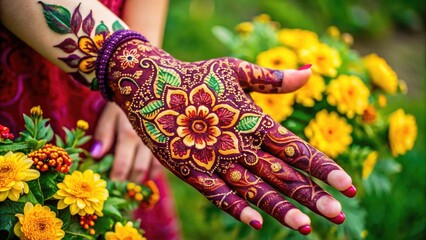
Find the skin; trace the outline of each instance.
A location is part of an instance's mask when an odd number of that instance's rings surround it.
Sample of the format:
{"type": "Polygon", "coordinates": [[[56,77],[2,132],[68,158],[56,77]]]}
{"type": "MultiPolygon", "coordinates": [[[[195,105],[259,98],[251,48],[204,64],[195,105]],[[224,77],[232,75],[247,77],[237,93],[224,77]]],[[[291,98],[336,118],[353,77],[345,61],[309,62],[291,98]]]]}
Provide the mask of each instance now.
{"type": "MultiPolygon", "coordinates": [[[[104,109],[100,118],[94,134],[94,138],[100,145],[100,150],[92,152],[95,157],[100,158],[110,151],[115,140],[116,142],[114,149],[115,160],[111,172],[110,179],[123,180],[127,179],[131,181],[138,182],[145,179],[154,178],[162,170],[161,166],[149,150],[137,135],[124,113],[119,106],[112,102],[108,102],[104,109]],[[104,131],[104,129],[114,129],[114,131],[104,131]]],[[[143,33],[150,41],[154,46],[161,47],[168,4],[168,0],[127,0],[123,8],[123,21],[132,29],[143,33]]]]}
{"type": "MultiPolygon", "coordinates": [[[[299,200],[313,211],[328,218],[337,217],[341,211],[340,203],[309,179],[289,169],[296,167],[342,191],[351,186],[351,178],[330,159],[279,125],[266,115],[245,95],[245,91],[280,92],[289,92],[300,88],[307,80],[312,72],[308,69],[300,71],[293,70],[279,71],[264,69],[234,58],[224,58],[192,63],[181,62],[147,42],[139,41],[127,41],[120,43],[120,49],[115,51],[109,62],[110,69],[107,76],[108,86],[112,91],[114,100],[124,111],[141,138],[163,165],[202,193],[216,205],[236,218],[248,224],[254,220],[263,223],[259,213],[249,206],[249,202],[256,205],[285,225],[295,229],[310,224],[309,218],[284,199],[280,193],[299,200]],[[205,129],[206,121],[190,125],[184,121],[177,122],[177,115],[182,120],[190,118],[191,106],[222,116],[220,121],[212,120],[208,126],[219,125],[209,134],[228,144],[218,144],[213,140],[195,136],[193,131],[205,129]],[[172,76],[180,76],[181,82],[173,87],[167,86],[158,92],[159,70],[173,72],[172,76]],[[148,116],[141,113],[142,108],[153,101],[166,99],[153,115],[148,116]],[[245,129],[239,125],[247,115],[257,120],[256,124],[245,129]],[[175,109],[171,103],[173,92],[181,101],[181,108],[175,109]],[[133,64],[123,64],[129,53],[140,56],[131,59],[137,61],[133,64]],[[215,88],[211,86],[212,77],[225,88],[215,88]],[[182,127],[168,129],[167,122],[182,127]],[[202,158],[207,153],[216,154],[215,157],[202,158]],[[283,174],[282,169],[287,169],[292,174],[283,174]],[[136,74],[138,70],[142,70],[143,74],[136,74]],[[232,118],[225,118],[224,112],[232,118]],[[120,77],[128,78],[121,82],[120,77]],[[285,151],[289,146],[294,149],[285,151]],[[272,168],[271,162],[276,163],[272,168]],[[197,142],[190,140],[196,138],[197,142]]],[[[85,35],[86,44],[95,39],[93,31],[85,30],[91,34],[83,35],[82,31],[59,34],[47,25],[42,10],[43,5],[34,1],[18,0],[14,1],[0,0],[0,21],[15,34],[48,59],[70,74],[78,73],[80,82],[90,85],[95,77],[94,69],[82,68],[68,64],[63,59],[70,56],[61,49],[55,46],[69,38],[77,39],[85,35]]],[[[97,25],[101,22],[109,28],[117,21],[127,30],[128,26],[97,1],[67,1],[51,0],[48,4],[60,5],[71,13],[79,12],[84,19],[92,12],[93,20],[97,25]]],[[[87,50],[81,49],[74,53],[81,61],[87,57],[97,57],[87,50]]],[[[105,31],[103,40],[109,36],[105,31]]],[[[73,26],[81,26],[75,22],[73,26]]]]}

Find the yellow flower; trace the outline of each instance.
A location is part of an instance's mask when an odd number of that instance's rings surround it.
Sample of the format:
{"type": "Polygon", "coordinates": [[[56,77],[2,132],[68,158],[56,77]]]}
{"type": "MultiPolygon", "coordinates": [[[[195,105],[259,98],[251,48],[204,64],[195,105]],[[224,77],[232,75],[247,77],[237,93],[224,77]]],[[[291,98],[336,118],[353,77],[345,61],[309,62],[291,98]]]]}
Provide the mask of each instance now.
{"type": "Polygon", "coordinates": [[[296,68],[297,64],[297,57],[295,53],[291,50],[287,48],[283,47],[275,47],[259,53],[256,60],[258,65],[263,67],[275,69],[287,69],[296,68]]]}
{"type": "Polygon", "coordinates": [[[253,23],[249,22],[243,22],[239,24],[235,28],[237,32],[242,35],[246,35],[252,32],[253,32],[254,28],[254,27],[253,23]]]}
{"type": "Polygon", "coordinates": [[[417,135],[417,128],[416,121],[415,117],[409,114],[405,114],[404,110],[400,109],[392,113],[389,118],[389,139],[392,155],[396,157],[396,156],[405,154],[409,150],[413,148],[417,135]]]}
{"type": "Polygon", "coordinates": [[[38,105],[39,106],[35,106],[30,109],[30,113],[31,117],[35,119],[42,116],[43,114],[43,112],[40,106],[38,105]]]}
{"type": "Polygon", "coordinates": [[[378,97],[378,105],[383,108],[384,107],[387,105],[387,98],[384,94],[380,94],[378,97]]]}
{"type": "Polygon", "coordinates": [[[327,31],[328,35],[332,37],[333,38],[338,39],[340,37],[340,33],[339,29],[335,26],[331,26],[327,28],[327,31]]]}
{"type": "Polygon", "coordinates": [[[362,179],[366,179],[369,177],[373,170],[377,161],[378,157],[378,152],[376,151],[372,151],[372,152],[368,154],[367,158],[364,160],[362,172],[362,179]]]}
{"type": "Polygon", "coordinates": [[[118,221],[115,225],[114,230],[116,231],[112,232],[106,232],[105,237],[106,240],[146,240],[146,238],[141,235],[138,231],[138,229],[134,228],[132,222],[126,222],[128,223],[124,226],[119,222],[118,221]]]}
{"type": "Polygon", "coordinates": [[[49,240],[62,239],[65,233],[61,228],[63,223],[60,219],[56,218],[55,212],[51,211],[49,207],[36,204],[34,207],[32,203],[28,202],[25,205],[23,214],[17,214],[14,216],[18,217],[19,221],[14,228],[14,232],[20,239],[43,240],[49,240]]]}
{"type": "Polygon", "coordinates": [[[339,117],[337,113],[335,112],[328,113],[327,110],[322,110],[316,114],[315,119],[312,119],[308,125],[305,129],[305,134],[308,139],[310,144],[315,147],[329,156],[333,158],[346,151],[352,140],[351,136],[352,128],[347,122],[345,118],[339,117]]]}
{"type": "Polygon", "coordinates": [[[254,101],[265,113],[270,115],[275,121],[280,122],[284,120],[293,113],[294,94],[265,94],[254,92],[250,93],[250,94],[254,101]]]}
{"type": "Polygon", "coordinates": [[[7,197],[8,198],[13,201],[18,201],[20,194],[29,192],[29,188],[27,182],[38,178],[41,174],[36,170],[30,168],[34,162],[32,160],[22,153],[17,153],[7,152],[4,156],[0,156],[0,202],[4,201],[7,197]]]}
{"type": "Polygon", "coordinates": [[[253,18],[253,21],[263,23],[267,23],[271,21],[271,17],[267,14],[261,14],[253,18]]]}
{"type": "Polygon", "coordinates": [[[63,209],[69,206],[71,215],[74,215],[78,213],[81,217],[87,214],[95,214],[99,216],[103,216],[102,211],[104,202],[108,197],[108,191],[106,188],[106,181],[102,180],[99,175],[89,169],[83,172],[75,171],[70,175],[66,175],[62,183],[57,184],[59,190],[55,193],[54,198],[59,199],[58,205],[58,209],[63,209]]]}
{"type": "Polygon", "coordinates": [[[368,105],[364,112],[362,116],[362,122],[367,124],[371,124],[375,122],[376,122],[377,118],[377,112],[374,106],[370,105],[368,105]]]}
{"type": "Polygon", "coordinates": [[[347,33],[343,33],[342,36],[342,40],[346,45],[351,46],[353,45],[354,41],[353,36],[351,34],[347,33]]]}
{"type": "Polygon", "coordinates": [[[346,114],[348,118],[353,118],[355,114],[362,115],[367,107],[368,105],[368,100],[370,95],[370,91],[360,78],[356,76],[341,75],[336,79],[332,80],[327,88],[327,99],[328,103],[334,106],[337,106],[338,111],[343,114],[346,114]]]}
{"type": "Polygon", "coordinates": [[[317,74],[312,74],[307,83],[301,88],[295,92],[295,98],[296,102],[301,104],[306,107],[313,107],[315,103],[315,100],[319,101],[322,100],[323,96],[322,94],[325,90],[325,82],[322,76],[321,76],[317,74]]]}
{"type": "Polygon", "coordinates": [[[304,64],[312,64],[312,70],[317,73],[320,74],[331,77],[335,77],[337,74],[337,70],[341,64],[341,59],[339,53],[336,49],[332,48],[325,44],[319,43],[320,44],[315,44],[299,50],[299,55],[300,61],[304,64]]]}
{"type": "Polygon", "coordinates": [[[89,125],[87,121],[83,120],[82,121],[81,119],[77,121],[77,128],[82,130],[85,131],[89,128],[89,125]]]}
{"type": "Polygon", "coordinates": [[[301,48],[305,48],[312,45],[316,45],[320,42],[319,41],[317,34],[313,32],[305,30],[299,29],[283,29],[278,32],[278,40],[283,44],[289,47],[297,49],[301,48]]]}
{"type": "Polygon", "coordinates": [[[375,54],[371,54],[363,58],[364,62],[374,84],[389,93],[395,93],[397,89],[398,85],[398,79],[397,75],[387,63],[384,59],[380,57],[375,54]]]}

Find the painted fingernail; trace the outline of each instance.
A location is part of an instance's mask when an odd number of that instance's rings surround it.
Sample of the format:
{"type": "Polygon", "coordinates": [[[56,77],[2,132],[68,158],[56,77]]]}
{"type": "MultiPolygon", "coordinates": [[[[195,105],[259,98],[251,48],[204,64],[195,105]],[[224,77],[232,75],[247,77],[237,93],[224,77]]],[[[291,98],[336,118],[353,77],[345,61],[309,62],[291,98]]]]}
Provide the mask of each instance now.
{"type": "Polygon", "coordinates": [[[303,70],[311,68],[312,64],[306,64],[297,69],[298,70],[303,70]]]}
{"type": "Polygon", "coordinates": [[[342,212],[340,212],[339,215],[333,218],[329,218],[330,221],[336,224],[342,224],[345,220],[345,214],[342,212]]]}
{"type": "Polygon", "coordinates": [[[310,225],[306,225],[301,227],[297,230],[302,234],[305,235],[307,235],[312,231],[312,227],[310,225]]]}
{"type": "Polygon", "coordinates": [[[343,191],[341,191],[344,195],[350,198],[354,197],[355,196],[357,191],[354,185],[351,185],[349,188],[343,191]]]}
{"type": "Polygon", "coordinates": [[[100,141],[97,140],[96,139],[91,147],[90,152],[93,157],[100,157],[100,154],[102,149],[102,145],[100,141]]]}
{"type": "Polygon", "coordinates": [[[262,228],[262,224],[258,221],[256,220],[254,220],[250,222],[250,226],[257,230],[260,230],[262,228]]]}

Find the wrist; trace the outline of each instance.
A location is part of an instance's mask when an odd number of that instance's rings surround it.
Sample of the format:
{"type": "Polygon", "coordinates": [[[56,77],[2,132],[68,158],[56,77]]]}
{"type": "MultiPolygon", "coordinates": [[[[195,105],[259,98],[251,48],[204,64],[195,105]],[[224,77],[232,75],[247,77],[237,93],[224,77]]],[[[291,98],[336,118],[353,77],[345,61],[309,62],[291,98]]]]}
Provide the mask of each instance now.
{"type": "Polygon", "coordinates": [[[108,66],[112,56],[119,46],[128,41],[132,39],[136,39],[140,40],[144,42],[148,42],[148,40],[142,35],[134,31],[130,30],[120,30],[113,33],[110,37],[106,39],[102,47],[99,52],[99,56],[96,61],[96,71],[97,83],[98,87],[103,97],[111,102],[113,93],[108,83],[108,66]]]}

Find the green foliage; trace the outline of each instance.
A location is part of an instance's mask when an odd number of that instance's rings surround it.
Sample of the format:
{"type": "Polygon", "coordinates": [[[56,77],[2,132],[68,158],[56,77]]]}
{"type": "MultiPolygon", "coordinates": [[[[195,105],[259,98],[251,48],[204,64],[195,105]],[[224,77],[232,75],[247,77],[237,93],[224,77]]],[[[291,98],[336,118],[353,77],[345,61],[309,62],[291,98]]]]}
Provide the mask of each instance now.
{"type": "Polygon", "coordinates": [[[154,117],[164,105],[163,101],[161,100],[154,100],[150,102],[140,110],[141,114],[145,117],[150,119],[154,117]]]}
{"type": "Polygon", "coordinates": [[[46,4],[40,1],[39,2],[43,8],[43,13],[46,21],[50,29],[58,33],[62,34],[71,33],[71,15],[69,11],[65,8],[61,6],[50,4],[46,4]]]}
{"type": "Polygon", "coordinates": [[[204,81],[210,88],[220,96],[221,95],[222,95],[225,89],[223,83],[220,81],[218,79],[213,73],[210,73],[204,80],[204,81]]]}
{"type": "Polygon", "coordinates": [[[143,121],[144,126],[146,130],[150,135],[154,141],[161,143],[165,143],[167,140],[167,136],[162,133],[155,125],[149,122],[145,121],[143,121]]]}
{"type": "Polygon", "coordinates": [[[180,86],[181,85],[181,81],[180,77],[174,70],[170,69],[162,68],[158,68],[158,76],[155,81],[154,85],[154,89],[156,96],[161,96],[164,90],[166,85],[176,86],[180,86]]]}
{"type": "Polygon", "coordinates": [[[244,114],[236,126],[236,129],[242,132],[249,132],[255,129],[255,128],[258,124],[260,120],[260,116],[259,115],[251,114],[244,114]]]}

